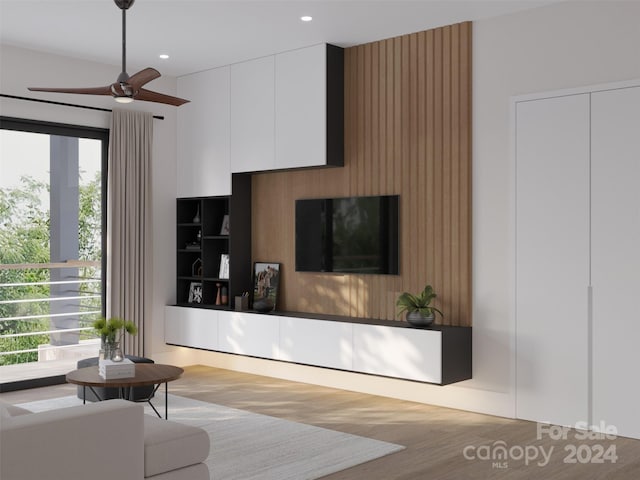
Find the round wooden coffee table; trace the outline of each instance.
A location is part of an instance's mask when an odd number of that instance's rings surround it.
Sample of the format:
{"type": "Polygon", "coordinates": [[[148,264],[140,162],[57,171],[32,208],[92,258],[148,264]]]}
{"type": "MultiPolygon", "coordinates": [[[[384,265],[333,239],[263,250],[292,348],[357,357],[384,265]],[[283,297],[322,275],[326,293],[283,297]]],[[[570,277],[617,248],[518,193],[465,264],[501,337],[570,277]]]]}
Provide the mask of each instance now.
{"type": "Polygon", "coordinates": [[[82,368],[69,372],[66,376],[67,382],[78,385],[83,386],[83,403],[86,403],[86,395],[84,390],[88,387],[98,399],[102,400],[92,387],[101,387],[106,388],[110,387],[119,388],[119,398],[125,398],[124,393],[127,389],[131,389],[134,387],[154,385],[153,391],[147,398],[140,401],[146,401],[161,419],[161,416],[155,407],[151,402],[151,399],[162,384],[165,383],[165,419],[168,419],[168,382],[175,380],[181,376],[184,371],[183,369],[175,366],[151,363],[139,363],[135,365],[135,376],[126,378],[110,379],[105,379],[99,375],[99,367],[95,366],[82,368]]]}

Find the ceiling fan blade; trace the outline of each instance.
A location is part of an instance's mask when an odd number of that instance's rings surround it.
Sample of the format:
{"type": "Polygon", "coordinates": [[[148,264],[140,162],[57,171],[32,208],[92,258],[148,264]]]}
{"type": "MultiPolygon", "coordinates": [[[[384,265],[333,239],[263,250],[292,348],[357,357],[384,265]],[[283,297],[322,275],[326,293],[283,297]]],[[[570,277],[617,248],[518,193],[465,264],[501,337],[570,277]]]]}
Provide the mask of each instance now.
{"type": "Polygon", "coordinates": [[[110,86],[105,86],[103,87],[75,88],[50,88],[28,87],[28,90],[33,91],[49,92],[62,93],[81,94],[104,95],[112,95],[111,91],[110,86]]]}
{"type": "Polygon", "coordinates": [[[149,67],[136,73],[129,78],[127,82],[134,90],[138,90],[147,83],[161,76],[160,72],[153,68],[149,67]]]}
{"type": "Polygon", "coordinates": [[[168,104],[168,105],[179,106],[185,103],[189,103],[189,100],[179,98],[144,89],[141,88],[134,97],[136,101],[137,100],[168,104]]]}

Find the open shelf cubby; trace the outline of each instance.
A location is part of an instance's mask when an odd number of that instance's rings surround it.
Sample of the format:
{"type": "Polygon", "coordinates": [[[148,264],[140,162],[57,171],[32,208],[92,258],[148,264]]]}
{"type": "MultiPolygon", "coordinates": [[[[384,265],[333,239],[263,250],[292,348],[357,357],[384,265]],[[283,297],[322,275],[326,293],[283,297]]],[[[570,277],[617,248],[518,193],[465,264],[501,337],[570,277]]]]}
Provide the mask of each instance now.
{"type": "Polygon", "coordinates": [[[234,298],[251,288],[251,179],[249,175],[232,175],[232,196],[178,198],[176,208],[176,259],[176,304],[182,306],[229,309],[233,306],[234,298]],[[226,289],[227,301],[221,304],[217,303],[218,289],[226,289]],[[226,272],[221,271],[223,255],[228,259],[228,268],[226,272]]]}

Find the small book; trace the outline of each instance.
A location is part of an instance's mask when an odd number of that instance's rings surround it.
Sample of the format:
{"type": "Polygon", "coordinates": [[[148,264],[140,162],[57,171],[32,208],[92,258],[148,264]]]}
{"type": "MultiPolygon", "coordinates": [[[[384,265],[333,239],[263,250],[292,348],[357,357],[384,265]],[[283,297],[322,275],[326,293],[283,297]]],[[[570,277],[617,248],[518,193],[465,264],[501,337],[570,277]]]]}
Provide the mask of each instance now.
{"type": "Polygon", "coordinates": [[[125,358],[120,362],[115,362],[111,360],[107,360],[99,359],[99,374],[102,378],[107,379],[129,378],[135,376],[135,364],[130,360],[125,358]]]}

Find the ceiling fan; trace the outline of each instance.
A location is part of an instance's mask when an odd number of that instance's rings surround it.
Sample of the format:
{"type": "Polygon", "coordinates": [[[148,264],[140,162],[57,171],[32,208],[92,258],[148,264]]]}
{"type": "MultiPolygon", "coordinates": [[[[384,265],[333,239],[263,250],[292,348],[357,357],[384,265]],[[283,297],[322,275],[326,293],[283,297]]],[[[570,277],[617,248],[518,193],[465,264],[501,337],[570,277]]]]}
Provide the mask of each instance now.
{"type": "Polygon", "coordinates": [[[131,76],[126,72],[126,10],[132,6],[135,0],[114,0],[115,4],[122,10],[122,71],[115,82],[110,85],[101,87],[79,88],[41,88],[29,87],[29,91],[36,91],[79,94],[102,95],[112,95],[118,103],[129,103],[135,100],[147,101],[166,104],[175,106],[179,106],[190,101],[183,99],[167,95],[142,88],[147,83],[161,76],[160,72],[153,68],[149,67],[142,70],[131,76]]]}

